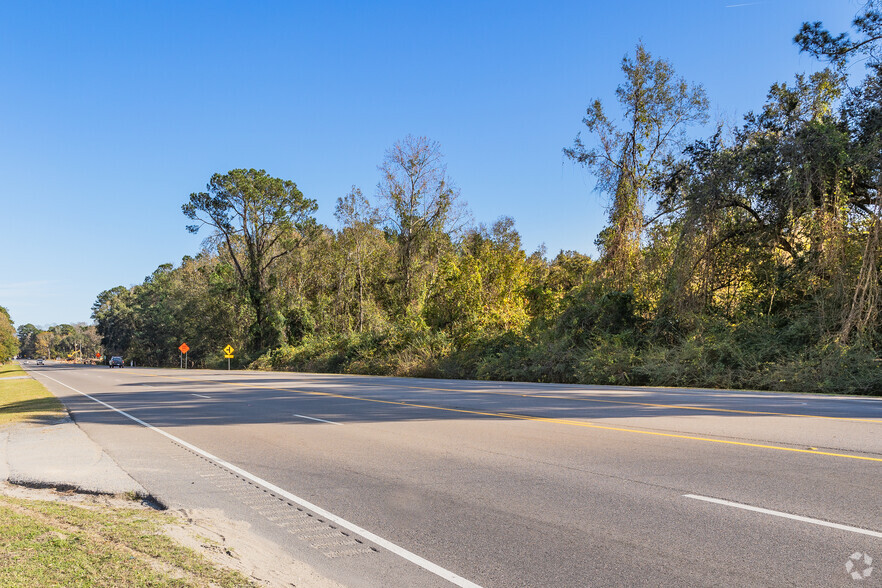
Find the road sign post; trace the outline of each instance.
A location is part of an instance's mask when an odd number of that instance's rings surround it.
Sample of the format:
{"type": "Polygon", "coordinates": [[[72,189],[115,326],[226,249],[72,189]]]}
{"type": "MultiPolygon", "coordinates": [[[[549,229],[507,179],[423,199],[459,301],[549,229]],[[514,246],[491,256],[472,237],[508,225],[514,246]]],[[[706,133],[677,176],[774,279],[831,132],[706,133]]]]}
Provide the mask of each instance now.
{"type": "Polygon", "coordinates": [[[185,365],[185,356],[188,352],[189,351],[189,347],[186,343],[182,343],[179,347],[179,351],[181,352],[181,368],[186,370],[185,365]]]}
{"type": "Polygon", "coordinates": [[[228,370],[229,372],[231,368],[230,365],[230,360],[234,357],[233,352],[234,354],[234,348],[232,348],[232,346],[228,344],[223,350],[226,358],[228,359],[228,370]]]}

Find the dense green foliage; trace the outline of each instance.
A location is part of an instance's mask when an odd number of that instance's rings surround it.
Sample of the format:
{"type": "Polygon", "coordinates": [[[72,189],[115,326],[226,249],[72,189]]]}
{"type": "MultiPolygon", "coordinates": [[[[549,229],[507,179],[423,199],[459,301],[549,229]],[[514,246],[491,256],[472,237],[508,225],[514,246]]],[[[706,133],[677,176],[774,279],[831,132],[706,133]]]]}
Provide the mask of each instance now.
{"type": "Polygon", "coordinates": [[[26,358],[54,358],[69,359],[77,361],[94,359],[103,352],[102,344],[95,325],[77,324],[72,325],[68,324],[56,325],[44,330],[36,327],[29,323],[20,326],[17,330],[17,343],[19,347],[19,356],[26,358]]]}
{"type": "Polygon", "coordinates": [[[318,225],[312,217],[316,206],[290,183],[250,169],[213,176],[207,193],[192,194],[184,214],[215,229],[202,253],[177,267],[162,265],[140,285],[101,292],[92,310],[107,349],[148,365],[177,365],[179,344],[186,341],[197,366],[220,366],[226,343],[238,349],[236,364],[255,368],[590,383],[725,387],[861,393],[881,393],[882,306],[882,63],[873,57],[879,46],[879,5],[873,0],[854,21],[858,39],[828,34],[819,23],[807,24],[795,39],[802,49],[830,60],[832,68],[771,86],[766,103],[733,128],[721,124],[710,138],[687,141],[690,125],[705,123],[708,103],[702,88],[678,78],[670,62],[654,59],[642,44],[622,64],[624,81],[617,91],[620,120],[597,100],[587,110],[584,133],[563,154],[593,172],[608,199],[609,223],[597,238],[598,259],[571,250],[549,258],[543,250],[526,253],[511,218],[502,217],[490,226],[472,226],[435,141],[407,136],[386,152],[374,200],[357,188],[337,200],[337,229],[318,225]],[[864,57],[867,77],[851,88],[843,66],[852,54],[864,57]]]}
{"type": "Polygon", "coordinates": [[[0,363],[6,362],[17,355],[19,348],[19,344],[11,318],[6,308],[0,306],[0,363]]]}
{"type": "Polygon", "coordinates": [[[187,218],[201,223],[186,228],[195,234],[205,225],[214,228],[216,237],[233,266],[240,288],[254,313],[254,320],[250,329],[249,342],[253,348],[263,348],[279,344],[281,340],[281,316],[273,299],[273,292],[278,282],[278,275],[275,271],[280,259],[289,253],[310,234],[313,224],[311,214],[317,207],[315,201],[306,199],[293,182],[270,177],[264,171],[237,169],[223,175],[215,173],[207,187],[207,192],[193,193],[182,209],[187,218]]]}

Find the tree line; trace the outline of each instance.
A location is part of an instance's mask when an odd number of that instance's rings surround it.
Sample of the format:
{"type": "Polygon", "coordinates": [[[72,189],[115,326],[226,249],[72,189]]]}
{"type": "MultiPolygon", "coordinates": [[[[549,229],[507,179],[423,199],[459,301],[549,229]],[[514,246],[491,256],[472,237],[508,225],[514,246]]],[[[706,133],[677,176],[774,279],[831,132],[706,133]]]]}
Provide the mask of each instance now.
{"type": "Polygon", "coordinates": [[[96,325],[88,325],[84,323],[54,325],[46,329],[42,329],[30,323],[22,325],[16,329],[9,313],[5,307],[0,306],[0,364],[16,357],[32,359],[39,358],[59,358],[77,360],[91,360],[103,354],[102,342],[96,325]]]}
{"type": "Polygon", "coordinates": [[[14,354],[24,358],[56,358],[69,359],[77,361],[92,360],[103,354],[103,349],[100,336],[95,325],[88,325],[84,323],[53,325],[46,329],[42,329],[29,323],[20,326],[13,332],[17,340],[14,354]]]}
{"type": "Polygon", "coordinates": [[[0,306],[0,363],[6,362],[16,356],[19,348],[16,333],[13,322],[9,313],[5,307],[0,306]]]}
{"type": "Polygon", "coordinates": [[[303,195],[294,183],[251,168],[213,175],[204,191],[192,193],[182,207],[190,232],[206,234],[202,253],[159,268],[140,285],[102,291],[92,308],[97,330],[109,354],[120,354],[146,365],[177,365],[179,344],[186,342],[197,366],[220,367],[225,344],[237,348],[236,364],[255,368],[589,383],[679,385],[871,393],[882,392],[882,368],[877,360],[882,344],[882,251],[882,59],[882,3],[872,0],[856,16],[851,33],[833,35],[819,23],[806,23],[794,40],[800,49],[827,62],[824,70],[772,85],[765,104],[738,124],[717,124],[710,136],[694,140],[690,134],[708,122],[709,101],[702,87],[678,77],[671,62],[656,58],[640,43],[624,60],[615,105],[592,100],[583,119],[583,130],[562,155],[592,173],[607,200],[608,222],[596,239],[597,259],[576,251],[526,253],[512,218],[476,225],[448,171],[438,142],[410,135],[387,149],[372,196],[355,186],[336,202],[337,228],[316,222],[317,202],[303,195]],[[867,77],[850,83],[848,64],[862,61],[867,77]]]}

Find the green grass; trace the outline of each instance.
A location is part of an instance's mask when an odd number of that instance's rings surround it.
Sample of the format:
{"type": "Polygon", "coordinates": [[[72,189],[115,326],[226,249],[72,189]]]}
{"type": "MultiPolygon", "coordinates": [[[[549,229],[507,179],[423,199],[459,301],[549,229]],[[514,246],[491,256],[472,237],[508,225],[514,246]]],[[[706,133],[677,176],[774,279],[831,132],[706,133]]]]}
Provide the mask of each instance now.
{"type": "Polygon", "coordinates": [[[174,522],[173,516],[143,509],[102,507],[98,509],[54,502],[26,500],[0,496],[0,587],[25,586],[105,587],[132,586],[168,587],[185,586],[254,586],[249,580],[239,573],[218,567],[196,552],[180,545],[163,533],[163,528],[174,522]]]}
{"type": "Polygon", "coordinates": [[[25,374],[24,370],[17,364],[9,362],[11,363],[0,364],[0,379],[7,377],[26,375],[25,374]]]}
{"type": "Polygon", "coordinates": [[[51,422],[65,416],[66,412],[61,402],[40,383],[30,378],[20,379],[8,379],[14,376],[22,376],[26,374],[19,366],[8,364],[0,367],[0,426],[13,422],[51,422]]]}

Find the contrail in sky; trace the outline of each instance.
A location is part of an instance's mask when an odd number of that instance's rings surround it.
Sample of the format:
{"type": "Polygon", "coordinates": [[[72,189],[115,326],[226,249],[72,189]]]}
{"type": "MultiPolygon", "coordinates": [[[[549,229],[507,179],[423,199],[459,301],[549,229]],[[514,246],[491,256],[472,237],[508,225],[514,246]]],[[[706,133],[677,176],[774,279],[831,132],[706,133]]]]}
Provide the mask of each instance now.
{"type": "Polygon", "coordinates": [[[725,8],[732,8],[749,6],[762,4],[761,3],[763,2],[752,2],[748,3],[745,3],[730,5],[725,6],[725,8]]]}

